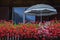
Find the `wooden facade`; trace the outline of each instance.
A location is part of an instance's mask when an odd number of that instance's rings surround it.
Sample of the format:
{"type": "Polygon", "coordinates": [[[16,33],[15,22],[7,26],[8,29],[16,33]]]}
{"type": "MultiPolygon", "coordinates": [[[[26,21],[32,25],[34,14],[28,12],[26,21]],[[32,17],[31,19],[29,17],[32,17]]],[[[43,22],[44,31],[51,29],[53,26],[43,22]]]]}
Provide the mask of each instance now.
{"type": "MultiPolygon", "coordinates": [[[[0,19],[8,19],[10,20],[12,17],[12,7],[29,7],[33,5],[39,4],[43,3],[41,4],[48,4],[52,6],[56,9],[57,9],[58,14],[56,15],[49,16],[50,19],[54,19],[52,18],[57,17],[57,19],[60,19],[60,0],[1,0],[0,3],[0,19]],[[6,16],[6,17],[5,18],[5,16],[6,16]],[[7,18],[7,17],[8,17],[9,18],[7,18]]],[[[36,16],[36,20],[38,20],[40,18],[36,16]]],[[[43,17],[43,19],[44,19],[44,18],[43,17]]],[[[47,18],[46,17],[46,19],[47,19],[47,18]]]]}

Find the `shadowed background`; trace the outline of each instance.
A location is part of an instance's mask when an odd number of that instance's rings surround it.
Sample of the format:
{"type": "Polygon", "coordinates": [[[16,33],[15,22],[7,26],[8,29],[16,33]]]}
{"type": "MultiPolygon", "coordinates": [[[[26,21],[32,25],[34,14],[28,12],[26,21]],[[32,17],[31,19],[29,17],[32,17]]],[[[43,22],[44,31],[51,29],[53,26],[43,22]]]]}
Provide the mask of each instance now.
{"type": "MultiPolygon", "coordinates": [[[[43,3],[44,4],[48,4],[52,6],[56,9],[57,9],[58,13],[57,15],[54,15],[47,17],[43,17],[44,20],[48,20],[49,17],[49,21],[50,20],[54,19],[54,17],[57,17],[58,21],[60,18],[59,19],[60,15],[60,0],[1,0],[0,3],[0,20],[3,19],[11,20],[12,18],[12,8],[15,7],[30,7],[30,6],[43,3]]],[[[36,16],[36,20],[35,18],[36,21],[41,20],[39,18],[41,17],[36,16]]]]}

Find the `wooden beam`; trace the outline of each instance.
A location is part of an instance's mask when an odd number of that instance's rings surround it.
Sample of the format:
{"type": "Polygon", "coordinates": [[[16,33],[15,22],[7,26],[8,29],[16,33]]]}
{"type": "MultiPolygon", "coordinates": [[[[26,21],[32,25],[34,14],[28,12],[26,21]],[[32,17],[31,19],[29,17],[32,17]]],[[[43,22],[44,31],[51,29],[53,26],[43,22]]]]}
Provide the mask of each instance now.
{"type": "Polygon", "coordinates": [[[38,1],[34,0],[2,0],[1,2],[0,0],[1,3],[0,4],[3,6],[31,6],[32,5],[44,3],[57,6],[58,5],[60,5],[60,0],[36,0],[38,1]]]}

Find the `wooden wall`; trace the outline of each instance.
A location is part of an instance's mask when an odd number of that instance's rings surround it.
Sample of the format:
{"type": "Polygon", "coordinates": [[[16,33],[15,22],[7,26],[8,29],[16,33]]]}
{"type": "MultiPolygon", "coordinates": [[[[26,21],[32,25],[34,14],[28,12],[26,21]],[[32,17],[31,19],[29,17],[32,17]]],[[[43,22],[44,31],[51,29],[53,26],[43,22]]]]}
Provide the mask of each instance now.
{"type": "Polygon", "coordinates": [[[9,18],[9,7],[0,7],[0,20],[4,20],[2,19],[6,20],[4,19],[8,20],[9,18]]]}
{"type": "MultiPolygon", "coordinates": [[[[42,4],[40,3],[48,4],[52,6],[57,9],[58,12],[59,13],[53,17],[57,17],[59,20],[60,18],[60,0],[1,0],[0,3],[0,19],[9,19],[9,21],[12,17],[12,7],[29,7],[36,4],[42,4]]],[[[40,19],[39,18],[38,16],[36,20],[40,19]]],[[[51,16],[51,20],[52,18],[53,16],[51,16]]]]}

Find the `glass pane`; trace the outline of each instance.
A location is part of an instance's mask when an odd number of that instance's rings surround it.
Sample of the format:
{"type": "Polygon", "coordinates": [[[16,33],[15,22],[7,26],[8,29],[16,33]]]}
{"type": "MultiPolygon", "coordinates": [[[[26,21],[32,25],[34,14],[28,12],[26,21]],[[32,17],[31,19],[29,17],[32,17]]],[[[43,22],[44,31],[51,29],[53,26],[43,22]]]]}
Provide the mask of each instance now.
{"type": "MultiPolygon", "coordinates": [[[[12,19],[14,22],[15,23],[20,23],[18,22],[23,23],[23,17],[24,11],[29,7],[13,7],[12,10],[12,19]]],[[[35,16],[27,15],[26,14],[25,19],[26,22],[35,21],[35,16]]]]}

